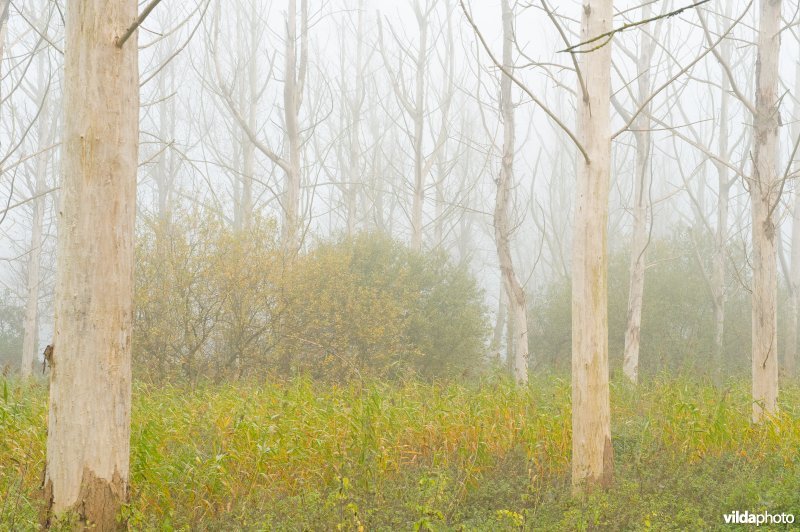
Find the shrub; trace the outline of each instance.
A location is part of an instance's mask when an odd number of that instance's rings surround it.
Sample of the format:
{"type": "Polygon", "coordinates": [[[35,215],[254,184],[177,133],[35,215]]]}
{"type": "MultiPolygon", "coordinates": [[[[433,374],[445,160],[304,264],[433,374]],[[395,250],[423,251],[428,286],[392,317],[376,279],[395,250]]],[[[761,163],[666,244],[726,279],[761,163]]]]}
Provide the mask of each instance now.
{"type": "Polygon", "coordinates": [[[256,218],[247,230],[232,230],[216,218],[179,213],[169,225],[152,225],[141,232],[137,246],[134,340],[134,367],[138,376],[150,380],[178,378],[194,381],[203,377],[237,377],[266,368],[274,340],[273,322],[279,305],[281,260],[275,244],[275,223],[256,218]]]}
{"type": "Polygon", "coordinates": [[[481,292],[465,268],[451,265],[442,253],[415,253],[402,244],[382,235],[366,234],[336,243],[321,244],[307,253],[294,257],[284,256],[276,242],[275,223],[258,219],[246,230],[234,230],[212,217],[203,218],[182,212],[167,226],[155,224],[143,227],[138,243],[134,340],[135,374],[149,381],[177,377],[194,382],[202,378],[222,379],[271,373],[286,376],[304,372],[316,378],[337,379],[371,376],[399,377],[413,373],[426,377],[440,377],[479,367],[483,354],[486,329],[481,292]]]}
{"type": "Polygon", "coordinates": [[[413,372],[426,377],[446,376],[479,366],[483,355],[487,330],[481,292],[466,268],[452,265],[442,253],[418,253],[384,235],[368,233],[333,244],[323,244],[295,262],[288,274],[286,307],[282,326],[283,340],[280,348],[286,371],[304,371],[318,377],[338,378],[365,375],[395,377],[413,372]]]}

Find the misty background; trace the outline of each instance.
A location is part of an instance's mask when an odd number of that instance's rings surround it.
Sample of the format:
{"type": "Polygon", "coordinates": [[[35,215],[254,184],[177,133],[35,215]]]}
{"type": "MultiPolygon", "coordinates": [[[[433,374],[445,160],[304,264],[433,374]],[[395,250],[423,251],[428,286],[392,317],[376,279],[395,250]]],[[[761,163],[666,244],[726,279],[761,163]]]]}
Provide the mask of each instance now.
{"type": "MultiPolygon", "coordinates": [[[[506,361],[509,343],[492,217],[502,146],[502,122],[498,105],[500,72],[471,27],[459,2],[444,0],[375,1],[377,0],[309,2],[306,33],[297,37],[297,52],[304,61],[302,99],[298,112],[300,168],[300,249],[304,252],[365,232],[386,234],[400,242],[413,243],[414,115],[420,115],[424,176],[422,250],[444,254],[452,265],[465,267],[480,289],[483,360],[506,361]]],[[[743,176],[751,172],[751,115],[733,92],[753,95],[755,77],[755,9],[744,1],[713,2],[614,36],[612,132],[625,126],[624,113],[635,111],[636,57],[642,32],[650,32],[656,43],[648,72],[652,88],[674,80],[652,100],[651,182],[647,190],[648,244],[642,340],[643,370],[705,371],[713,345],[713,302],[708,288],[717,219],[719,158],[727,162],[731,174],[727,217],[725,363],[733,372],[749,368],[749,204],[743,176]],[[735,80],[722,115],[724,69],[714,53],[705,54],[710,42],[728,30],[730,75],[735,80]],[[728,153],[719,153],[720,134],[727,134],[728,153]]],[[[164,0],[140,29],[141,122],[137,233],[142,242],[157,232],[160,220],[170,220],[191,236],[237,228],[258,216],[276,239],[286,212],[284,168],[274,159],[290,157],[285,114],[287,19],[286,2],[261,0],[164,0]],[[196,221],[214,219],[213,229],[196,221]]],[[[55,211],[58,201],[63,48],[63,1],[10,2],[0,76],[0,365],[17,366],[22,348],[26,305],[35,298],[35,348],[38,355],[52,336],[52,290],[55,272],[55,211]],[[33,260],[40,270],[31,275],[33,260]]],[[[527,293],[531,371],[569,368],[570,236],[577,150],[553,120],[515,83],[516,137],[511,215],[513,263],[527,293]]],[[[514,4],[514,75],[566,125],[575,123],[575,72],[558,30],[540,2],[514,4]]],[[[632,132],[624,131],[614,138],[609,218],[611,372],[620,366],[626,315],[636,149],[632,132]]],[[[782,38],[780,168],[788,169],[777,214],[780,225],[781,306],[786,308],[792,248],[792,215],[797,187],[792,162],[800,115],[800,33],[795,6],[786,3],[782,38]]],[[[502,46],[500,3],[480,0],[464,4],[496,58],[502,46]]],[[[655,16],[683,7],[682,2],[616,2],[615,27],[641,19],[646,4],[655,16]]],[[[579,3],[552,1],[552,14],[572,44],[577,42],[579,3]]],[[[207,357],[221,348],[208,336],[207,357]]],[[[168,289],[174,282],[165,278],[155,291],[168,289]]],[[[246,253],[235,261],[256,260],[246,253]]]]}

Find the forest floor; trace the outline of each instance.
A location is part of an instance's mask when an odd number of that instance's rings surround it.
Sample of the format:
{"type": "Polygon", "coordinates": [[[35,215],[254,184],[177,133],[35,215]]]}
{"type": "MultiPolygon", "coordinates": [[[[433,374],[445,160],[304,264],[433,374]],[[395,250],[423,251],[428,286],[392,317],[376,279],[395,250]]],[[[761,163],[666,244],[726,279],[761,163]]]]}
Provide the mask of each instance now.
{"type": "MultiPolygon", "coordinates": [[[[522,391],[499,377],[468,385],[418,383],[327,385],[302,380],[290,383],[203,385],[193,387],[134,385],[130,504],[123,512],[131,530],[647,530],[723,530],[723,515],[732,512],[793,512],[800,523],[800,387],[783,388],[781,415],[759,427],[750,424],[749,382],[741,380],[722,390],[689,381],[664,378],[650,379],[638,390],[622,382],[611,383],[615,481],[613,489],[577,499],[570,495],[570,393],[568,379],[544,376],[522,391]]],[[[46,419],[46,386],[0,380],[0,530],[35,530],[45,455],[46,419]]],[[[781,529],[762,525],[759,530],[781,529]]]]}

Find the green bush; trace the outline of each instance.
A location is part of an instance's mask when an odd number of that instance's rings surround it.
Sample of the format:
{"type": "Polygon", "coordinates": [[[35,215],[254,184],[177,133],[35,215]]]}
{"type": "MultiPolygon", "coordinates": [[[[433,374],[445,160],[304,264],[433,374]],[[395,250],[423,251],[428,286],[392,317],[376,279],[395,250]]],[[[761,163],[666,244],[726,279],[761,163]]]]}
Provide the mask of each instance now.
{"type": "Polygon", "coordinates": [[[481,366],[487,331],[481,293],[466,268],[452,265],[442,253],[414,253],[403,244],[378,234],[366,234],[336,243],[324,243],[299,256],[284,256],[276,242],[275,223],[258,219],[246,230],[233,230],[215,218],[177,213],[169,226],[144,226],[140,232],[137,257],[134,340],[135,375],[146,380],[181,379],[195,382],[203,378],[220,379],[269,374],[284,376],[308,374],[315,378],[338,379],[372,376],[395,378],[412,374],[432,378],[470,371],[481,366]]]}
{"type": "Polygon", "coordinates": [[[418,253],[384,235],[367,233],[337,243],[321,245],[296,261],[287,274],[286,303],[281,330],[283,340],[279,347],[288,372],[305,371],[316,377],[340,378],[361,375],[396,377],[412,372],[425,377],[440,377],[468,371],[481,365],[487,331],[481,292],[466,268],[452,265],[443,254],[434,252],[418,253]]]}
{"type": "Polygon", "coordinates": [[[216,218],[188,213],[176,213],[169,225],[154,223],[141,229],[137,244],[134,337],[134,367],[137,377],[147,380],[178,379],[193,381],[204,378],[222,379],[265,371],[269,366],[280,302],[282,261],[275,242],[275,225],[272,221],[256,218],[247,230],[233,230],[216,218]]]}

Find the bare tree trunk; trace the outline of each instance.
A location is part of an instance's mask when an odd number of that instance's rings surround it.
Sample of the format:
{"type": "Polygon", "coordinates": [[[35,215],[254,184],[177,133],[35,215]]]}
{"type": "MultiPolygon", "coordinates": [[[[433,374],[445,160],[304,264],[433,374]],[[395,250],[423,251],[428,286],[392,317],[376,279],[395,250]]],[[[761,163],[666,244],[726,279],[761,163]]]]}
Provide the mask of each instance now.
{"type": "Polygon", "coordinates": [[[498,299],[498,309],[490,347],[491,353],[496,356],[498,360],[502,359],[500,350],[503,339],[503,334],[505,330],[505,325],[507,305],[507,294],[505,288],[505,282],[501,275],[498,299]]]}
{"type": "Polygon", "coordinates": [[[171,163],[172,159],[168,145],[175,133],[175,107],[173,91],[174,87],[174,71],[172,63],[165,66],[158,80],[160,101],[158,105],[159,121],[159,139],[163,144],[157,162],[155,179],[157,191],[157,215],[163,230],[167,230],[171,220],[171,203],[174,191],[173,186],[175,181],[174,170],[171,163]],[[167,80],[171,81],[168,88],[167,80]]]}
{"type": "Polygon", "coordinates": [[[413,148],[414,152],[414,182],[412,206],[412,234],[411,245],[413,249],[420,250],[422,246],[423,234],[423,214],[425,186],[425,158],[423,152],[425,82],[425,77],[427,65],[427,54],[428,24],[427,13],[423,15],[419,4],[415,2],[415,10],[419,31],[419,46],[416,60],[415,95],[413,120],[414,126],[413,148]]]}
{"type": "MultiPolygon", "coordinates": [[[[796,185],[793,210],[793,220],[791,242],[791,254],[790,277],[788,281],[790,297],[790,314],[787,320],[786,351],[784,359],[784,365],[787,376],[791,377],[795,375],[797,362],[798,326],[798,321],[800,317],[800,186],[796,185]]],[[[795,102],[795,121],[791,130],[793,139],[797,139],[800,134],[800,126],[797,121],[800,116],[800,101],[795,102]]],[[[796,65],[795,90],[800,90],[800,61],[796,65]]]]}
{"type": "MultiPolygon", "coordinates": [[[[597,49],[581,55],[580,65],[586,89],[578,87],[577,136],[589,157],[578,159],[577,194],[573,242],[572,321],[572,398],[573,420],[572,486],[575,492],[589,491],[598,486],[607,487],[613,482],[613,451],[611,442],[608,361],[607,244],[608,201],[611,166],[610,93],[611,42],[597,49]]],[[[613,0],[583,0],[580,39],[584,41],[612,30],[613,0]]]]}
{"type": "Polygon", "coordinates": [[[286,191],[284,203],[285,219],[283,239],[285,249],[295,251],[300,247],[299,235],[300,227],[299,221],[301,174],[301,143],[299,127],[299,113],[302,103],[307,63],[307,0],[301,0],[301,48],[299,62],[297,55],[297,0],[289,0],[287,26],[287,35],[285,55],[284,108],[285,121],[289,152],[286,191]]]}
{"type": "MultiPolygon", "coordinates": [[[[494,220],[495,240],[503,283],[509,302],[509,319],[513,326],[512,342],[509,346],[509,352],[513,354],[512,366],[515,379],[519,384],[526,384],[528,380],[528,340],[526,296],[514,268],[511,251],[511,230],[509,218],[509,212],[513,182],[513,167],[515,148],[515,124],[511,88],[512,79],[502,73],[500,104],[503,123],[503,152],[497,186],[494,220]]],[[[502,0],[503,37],[503,58],[504,70],[509,71],[513,68],[512,54],[513,40],[513,14],[507,0],[502,0]]]]}
{"type": "Polygon", "coordinates": [[[776,245],[777,231],[774,219],[774,210],[779,200],[777,171],[779,120],[777,105],[779,76],[778,63],[780,47],[781,0],[762,0],[760,4],[760,15],[757,58],[757,81],[754,126],[753,178],[748,182],[752,208],[753,279],[752,284],[752,359],[753,381],[753,421],[759,423],[763,417],[777,412],[778,379],[777,324],[777,262],[776,245]]]}
{"type": "MultiPolygon", "coordinates": [[[[717,223],[714,241],[714,250],[712,260],[711,287],[713,301],[714,323],[714,339],[713,356],[711,372],[714,383],[718,386],[722,384],[722,374],[725,320],[726,290],[726,252],[728,233],[729,194],[731,185],[728,167],[720,161],[715,161],[718,178],[718,190],[717,223]]],[[[724,160],[729,159],[729,120],[730,80],[723,72],[721,83],[721,95],[718,139],[719,157],[724,160]]],[[[720,55],[725,65],[729,64],[731,41],[725,38],[720,45],[720,55]]],[[[732,3],[726,3],[723,20],[730,20],[732,3]]]]}
{"type": "MultiPolygon", "coordinates": [[[[40,267],[44,205],[43,197],[35,200],[33,208],[33,221],[32,232],[26,279],[26,302],[23,331],[23,347],[20,374],[22,378],[30,378],[34,371],[34,363],[38,349],[38,316],[40,273],[40,267]]],[[[43,193],[43,188],[40,184],[42,180],[37,174],[36,180],[37,182],[36,195],[43,193]]]]}
{"type": "MultiPolygon", "coordinates": [[[[37,357],[39,336],[38,331],[38,314],[41,275],[41,254],[43,239],[43,227],[45,207],[45,200],[44,196],[49,156],[47,149],[52,140],[52,128],[49,98],[48,94],[42,94],[42,108],[39,118],[40,127],[38,144],[40,153],[37,157],[35,183],[35,199],[33,203],[32,224],[32,231],[26,279],[26,304],[23,331],[23,347],[21,367],[21,378],[29,378],[34,371],[34,365],[37,357]]],[[[39,68],[40,79],[44,79],[43,68],[39,68]]]]}
{"type": "MultiPolygon", "coordinates": [[[[641,326],[646,258],[646,249],[648,245],[648,217],[651,174],[650,169],[650,156],[651,142],[649,108],[649,103],[636,118],[634,135],[636,146],[635,185],[633,215],[633,233],[631,249],[629,292],[623,363],[623,373],[634,384],[638,382],[641,326]]],[[[638,105],[644,104],[645,99],[650,98],[650,73],[653,44],[649,32],[645,30],[641,32],[637,65],[638,105]]],[[[651,18],[651,4],[644,4],[642,11],[642,19],[651,18]]]]}
{"type": "Polygon", "coordinates": [[[346,230],[348,235],[353,235],[356,230],[357,219],[356,214],[358,194],[359,189],[363,187],[361,143],[360,138],[361,131],[362,109],[365,97],[363,61],[364,35],[364,0],[359,0],[356,26],[355,91],[353,96],[348,103],[350,132],[349,139],[349,160],[348,169],[349,183],[345,186],[346,192],[346,230]]]}
{"type": "Polygon", "coordinates": [[[138,56],[136,37],[118,49],[114,40],[137,18],[138,2],[134,0],[85,0],[67,4],[64,96],[63,179],[59,212],[58,263],[55,302],[55,334],[51,362],[47,454],[42,525],[49,528],[52,516],[75,510],[83,527],[92,525],[102,531],[124,528],[115,517],[128,496],[131,396],[131,335],[139,99],[138,56]]]}
{"type": "MultiPolygon", "coordinates": [[[[249,28],[250,38],[248,44],[250,49],[247,67],[246,83],[246,90],[243,91],[244,95],[240,104],[242,108],[247,110],[246,117],[250,131],[256,131],[257,105],[259,94],[258,82],[257,53],[259,43],[258,28],[258,14],[255,7],[244,25],[249,28]]],[[[253,208],[253,186],[255,175],[255,145],[244,133],[242,138],[243,166],[241,203],[240,207],[242,228],[249,228],[252,222],[253,208]]]]}

